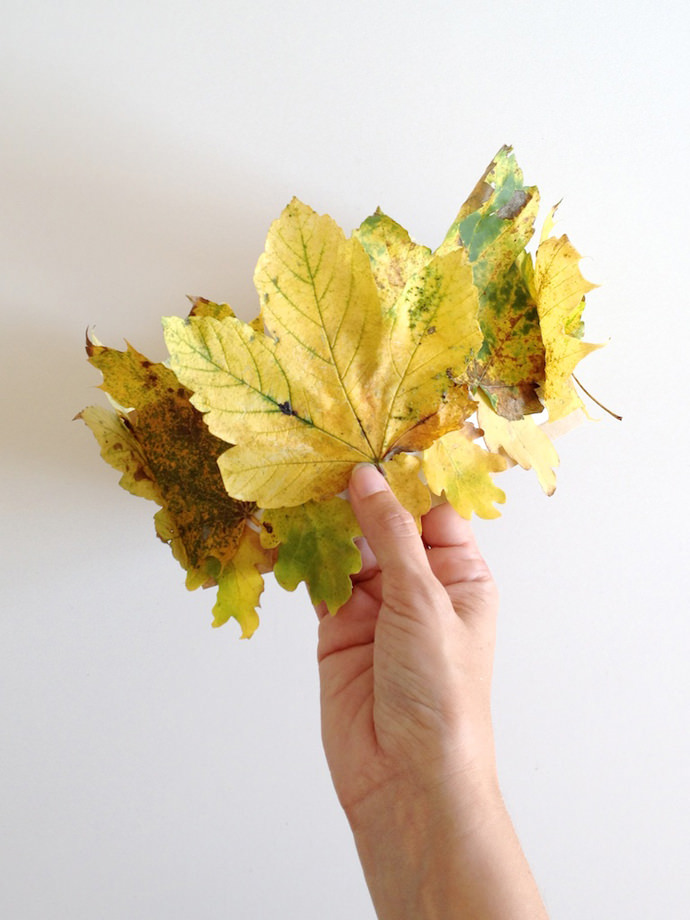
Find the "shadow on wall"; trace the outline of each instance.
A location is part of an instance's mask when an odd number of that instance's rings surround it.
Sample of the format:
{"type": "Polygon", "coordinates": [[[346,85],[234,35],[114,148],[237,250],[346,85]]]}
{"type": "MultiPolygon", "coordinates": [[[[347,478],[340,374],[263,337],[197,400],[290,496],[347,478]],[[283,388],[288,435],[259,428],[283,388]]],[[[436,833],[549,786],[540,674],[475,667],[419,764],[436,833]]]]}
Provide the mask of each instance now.
{"type": "Polygon", "coordinates": [[[91,433],[71,420],[86,404],[105,403],[98,372],[87,364],[83,349],[85,329],[92,324],[99,339],[119,349],[125,339],[157,361],[165,357],[160,326],[160,316],[187,312],[186,293],[230,302],[241,317],[248,318],[259,310],[251,277],[269,225],[293,192],[282,192],[280,179],[256,175],[246,163],[234,161],[221,144],[173,141],[139,124],[115,123],[110,112],[106,132],[96,130],[104,119],[101,112],[59,112],[60,100],[40,99],[15,119],[12,149],[6,157],[2,236],[7,238],[0,281],[2,328],[0,358],[5,391],[2,446],[3,464],[11,475],[39,475],[64,482],[65,477],[86,476],[101,465],[91,433]],[[42,113],[53,111],[47,127],[36,127],[42,113]]]}

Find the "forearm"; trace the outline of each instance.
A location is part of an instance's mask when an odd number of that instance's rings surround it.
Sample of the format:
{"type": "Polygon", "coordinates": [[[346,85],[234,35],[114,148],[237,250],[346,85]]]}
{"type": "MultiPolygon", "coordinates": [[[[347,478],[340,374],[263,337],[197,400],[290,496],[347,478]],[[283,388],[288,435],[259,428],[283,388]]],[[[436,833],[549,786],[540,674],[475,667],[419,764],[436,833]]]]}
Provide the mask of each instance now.
{"type": "Polygon", "coordinates": [[[407,795],[400,788],[365,804],[351,822],[361,862],[379,920],[546,920],[547,914],[510,819],[497,788],[490,784],[472,804],[471,816],[466,807],[458,807],[459,800],[447,801],[445,796],[407,795]]]}

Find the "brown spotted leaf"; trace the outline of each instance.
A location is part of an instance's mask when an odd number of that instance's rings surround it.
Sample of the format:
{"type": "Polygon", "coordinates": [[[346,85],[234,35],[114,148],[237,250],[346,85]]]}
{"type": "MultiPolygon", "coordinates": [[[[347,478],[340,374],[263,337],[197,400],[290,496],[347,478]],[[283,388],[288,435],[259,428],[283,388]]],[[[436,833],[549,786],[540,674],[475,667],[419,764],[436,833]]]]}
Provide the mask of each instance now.
{"type": "MultiPolygon", "coordinates": [[[[167,543],[186,572],[188,588],[217,583],[227,577],[227,571],[244,538],[247,519],[254,509],[253,504],[230,499],[224,488],[217,464],[217,457],[227,447],[210,433],[201,415],[190,403],[189,394],[168,367],[151,361],[130,346],[123,352],[87,341],[89,361],[103,373],[103,387],[117,406],[116,412],[93,406],[79,413],[100,443],[104,459],[122,472],[121,485],[134,494],[156,501],[161,507],[155,518],[157,535],[167,543]]],[[[227,614],[238,618],[245,631],[249,612],[248,601],[245,610],[237,609],[227,614]]],[[[267,565],[265,554],[255,563],[267,565]]]]}

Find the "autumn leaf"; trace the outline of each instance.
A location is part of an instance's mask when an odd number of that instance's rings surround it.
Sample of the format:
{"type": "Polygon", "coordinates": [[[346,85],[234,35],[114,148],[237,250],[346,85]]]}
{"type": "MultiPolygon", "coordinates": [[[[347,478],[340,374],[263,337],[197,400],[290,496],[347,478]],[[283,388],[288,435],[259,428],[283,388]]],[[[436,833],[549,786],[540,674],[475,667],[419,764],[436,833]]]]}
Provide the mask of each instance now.
{"type": "MultiPolygon", "coordinates": [[[[220,583],[234,566],[232,561],[245,539],[246,521],[254,509],[254,504],[232,500],[226,493],[215,461],[226,446],[211,435],[202,418],[189,402],[189,394],[168,367],[150,361],[129,345],[125,352],[109,348],[87,340],[89,361],[103,373],[103,387],[118,407],[117,411],[91,406],[79,414],[99,441],[103,458],[122,473],[120,484],[131,493],[154,501],[161,506],[154,519],[158,536],[171,547],[175,557],[187,572],[186,584],[189,589],[220,583]]],[[[254,591],[255,603],[250,607],[240,607],[227,614],[237,617],[245,632],[259,594],[254,591]]],[[[255,554],[254,564],[268,568],[267,554],[255,554]]]]}
{"type": "Polygon", "coordinates": [[[541,487],[547,495],[552,495],[556,487],[556,475],[555,471],[559,464],[559,457],[549,437],[537,423],[534,416],[527,416],[521,419],[509,420],[496,414],[488,401],[480,399],[477,415],[478,423],[483,432],[485,443],[490,451],[506,456],[514,464],[519,464],[524,470],[534,469],[541,487]]]}
{"type": "Polygon", "coordinates": [[[381,463],[398,450],[421,450],[446,431],[458,426],[474,407],[462,386],[465,367],[481,343],[475,290],[464,250],[433,257],[405,283],[387,314],[383,312],[367,254],[356,238],[347,239],[334,222],[294,200],[272,227],[255,275],[266,333],[260,333],[230,315],[221,321],[212,317],[168,318],[163,323],[174,372],[194,393],[192,403],[205,414],[211,432],[233,446],[218,459],[228,494],[266,508],[287,507],[325,499],[345,490],[352,468],[359,462],[381,463]]]}
{"type": "Polygon", "coordinates": [[[274,570],[277,581],[286,589],[292,591],[302,582],[306,582],[312,603],[316,605],[324,601],[331,613],[335,613],[350,597],[352,590],[350,576],[361,568],[360,554],[353,539],[362,534],[348,501],[337,496],[325,502],[308,502],[300,506],[266,511],[262,518],[261,542],[267,549],[279,548],[274,570]]]}
{"type": "Polygon", "coordinates": [[[494,503],[505,503],[505,493],[493,483],[492,475],[505,469],[507,464],[504,458],[483,449],[474,442],[480,432],[469,425],[462,429],[446,434],[424,452],[423,469],[430,488],[438,496],[443,495],[461,516],[469,519],[473,513],[482,518],[489,519],[501,516],[494,503]]]}
{"type": "Polygon", "coordinates": [[[417,455],[408,453],[397,453],[382,466],[382,470],[393,493],[415,519],[419,530],[421,531],[421,517],[431,508],[432,498],[428,485],[422,479],[422,464],[420,459],[417,455]]]}
{"type": "Polygon", "coordinates": [[[218,577],[217,599],[213,609],[213,626],[218,627],[224,624],[231,618],[235,618],[241,626],[241,638],[251,638],[259,624],[257,609],[264,586],[262,572],[268,571],[270,555],[261,544],[258,534],[246,527],[235,553],[224,565],[218,577]]]}
{"type": "Polygon", "coordinates": [[[539,200],[537,188],[524,185],[523,176],[509,146],[499,152],[459,212],[438,252],[449,252],[459,246],[466,247],[472,264],[474,281],[479,293],[479,316],[484,342],[471,371],[472,382],[484,391],[498,413],[508,418],[519,418],[526,414],[543,410],[536,391],[543,384],[545,355],[536,303],[524,275],[523,265],[525,247],[531,238],[539,200]]]}
{"type": "Polygon", "coordinates": [[[582,276],[579,266],[581,256],[565,234],[557,238],[548,235],[553,224],[553,213],[546,223],[536,255],[532,282],[546,351],[545,379],[541,394],[549,414],[550,421],[556,421],[583,406],[572,379],[573,372],[579,361],[602,346],[582,341],[583,327],[582,318],[586,294],[596,287],[582,276]]]}

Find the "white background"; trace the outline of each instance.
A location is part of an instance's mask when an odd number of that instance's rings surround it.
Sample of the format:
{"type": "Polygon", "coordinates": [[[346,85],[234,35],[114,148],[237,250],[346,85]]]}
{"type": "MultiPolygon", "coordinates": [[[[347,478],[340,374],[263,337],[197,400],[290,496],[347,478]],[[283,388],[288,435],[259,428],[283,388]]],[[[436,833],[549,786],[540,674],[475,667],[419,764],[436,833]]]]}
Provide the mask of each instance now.
{"type": "Polygon", "coordinates": [[[70,418],[102,395],[81,350],[87,324],[106,343],[120,348],[124,337],[155,359],[163,358],[160,315],[184,313],[187,293],[228,301],[247,319],[257,310],[251,277],[269,225],[294,193],[349,231],[379,205],[428,245],[438,246],[457,209],[501,144],[512,143],[528,182],[539,184],[545,209],[563,197],[559,226],[585,255],[584,273],[602,286],[587,299],[587,338],[611,343],[580,365],[584,385],[626,418],[621,425],[604,415],[560,440],[561,468],[557,493],[547,500],[532,475],[515,469],[502,477],[509,498],[501,520],[477,523],[478,536],[503,593],[495,689],[496,730],[504,792],[553,918],[686,919],[690,900],[690,798],[688,568],[688,112],[690,16],[686,2],[386,2],[108,0],[4,1],[0,39],[1,233],[2,516],[0,646],[0,915],[15,920],[169,920],[374,918],[349,832],[332,792],[319,741],[314,616],[302,591],[290,596],[269,579],[256,638],[240,643],[235,625],[210,630],[211,593],[186,593],[181,570],[153,534],[153,505],[122,492],[86,427],[70,418]]]}

